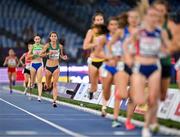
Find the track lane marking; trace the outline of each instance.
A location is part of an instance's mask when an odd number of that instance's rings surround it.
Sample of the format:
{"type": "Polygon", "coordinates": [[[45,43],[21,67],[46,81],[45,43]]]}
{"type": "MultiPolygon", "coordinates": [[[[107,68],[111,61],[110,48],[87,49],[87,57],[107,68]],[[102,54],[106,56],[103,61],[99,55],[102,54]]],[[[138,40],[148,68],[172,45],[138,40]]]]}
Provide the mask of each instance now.
{"type": "Polygon", "coordinates": [[[34,114],[20,107],[16,106],[16,105],[9,102],[1,98],[0,99],[1,101],[6,103],[9,104],[9,105],[14,107],[30,115],[43,122],[57,129],[62,132],[64,132],[64,133],[74,137],[87,137],[87,136],[74,132],[61,126],[49,121],[34,114]]]}

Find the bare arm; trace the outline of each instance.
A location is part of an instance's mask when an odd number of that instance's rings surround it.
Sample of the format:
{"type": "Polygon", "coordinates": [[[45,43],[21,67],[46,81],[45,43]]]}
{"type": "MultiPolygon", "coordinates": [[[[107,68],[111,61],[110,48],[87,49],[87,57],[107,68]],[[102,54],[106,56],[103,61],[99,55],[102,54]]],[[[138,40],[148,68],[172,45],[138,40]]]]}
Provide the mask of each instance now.
{"type": "Polygon", "coordinates": [[[178,25],[174,23],[171,22],[170,24],[172,25],[167,25],[172,27],[169,27],[171,31],[173,36],[172,43],[171,48],[170,46],[170,51],[171,53],[175,52],[180,51],[180,25],[178,25]]]}
{"type": "Polygon", "coordinates": [[[68,59],[67,55],[64,55],[64,50],[63,45],[60,44],[59,47],[60,45],[60,58],[64,59],[62,60],[67,60],[68,59]]]}
{"type": "Polygon", "coordinates": [[[171,44],[172,46],[170,39],[169,41],[168,35],[166,31],[162,30],[162,46],[161,50],[165,53],[167,54],[170,53],[171,48],[171,44]]]}
{"type": "Polygon", "coordinates": [[[60,48],[60,56],[64,56],[64,50],[63,45],[60,44],[59,46],[60,48]]]}
{"type": "Polygon", "coordinates": [[[8,57],[6,57],[4,62],[3,65],[3,66],[7,65],[8,59],[8,57]]]}
{"type": "Polygon", "coordinates": [[[40,57],[44,57],[48,55],[48,53],[46,53],[47,49],[49,48],[49,44],[48,43],[44,45],[42,51],[40,53],[40,57]]]}
{"type": "Polygon", "coordinates": [[[25,53],[20,57],[19,62],[17,66],[21,65],[20,64],[24,66],[25,65],[22,60],[25,58],[25,53]]]}
{"type": "Polygon", "coordinates": [[[109,41],[107,45],[110,46],[114,44],[116,44],[114,43],[122,37],[123,30],[122,29],[118,29],[114,35],[113,35],[111,40],[109,41]]]}
{"type": "Polygon", "coordinates": [[[129,51],[128,45],[134,45],[135,41],[134,40],[134,36],[132,36],[128,38],[124,41],[123,46],[124,55],[130,55],[131,53],[129,51]]]}
{"type": "Polygon", "coordinates": [[[95,46],[92,42],[93,36],[93,31],[92,30],[88,30],[88,31],[84,40],[83,45],[83,49],[85,50],[93,48],[95,46]]]}
{"type": "Polygon", "coordinates": [[[100,36],[96,39],[98,40],[96,41],[98,45],[96,48],[94,52],[95,57],[103,59],[105,59],[105,60],[109,58],[105,55],[105,54],[103,50],[103,48],[106,42],[106,36],[100,36]]]}
{"type": "Polygon", "coordinates": [[[15,57],[16,63],[16,67],[20,66],[19,65],[19,61],[17,57],[15,57]]]}
{"type": "Polygon", "coordinates": [[[27,59],[32,59],[33,57],[32,49],[30,50],[29,50],[27,55],[27,59]]]}
{"type": "MultiPolygon", "coordinates": [[[[137,38],[137,34],[134,34],[132,35],[124,41],[123,45],[124,57],[124,61],[125,61],[127,65],[131,67],[133,63],[133,59],[134,51],[132,52],[133,51],[129,51],[129,47],[127,46],[131,45],[135,47],[135,45],[138,39],[137,38]]],[[[135,49],[136,51],[136,48],[135,49]]]]}

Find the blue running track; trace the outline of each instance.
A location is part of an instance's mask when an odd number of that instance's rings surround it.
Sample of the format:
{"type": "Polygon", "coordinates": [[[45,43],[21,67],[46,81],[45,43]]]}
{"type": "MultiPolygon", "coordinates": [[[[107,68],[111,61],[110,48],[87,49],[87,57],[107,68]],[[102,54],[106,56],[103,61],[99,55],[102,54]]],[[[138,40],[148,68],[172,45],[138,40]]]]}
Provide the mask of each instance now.
{"type": "MultiPolygon", "coordinates": [[[[8,90],[3,89],[1,85],[0,90],[0,137],[10,137],[14,136],[19,137],[67,137],[71,136],[82,137],[112,137],[116,136],[121,137],[141,137],[141,128],[137,127],[135,131],[126,131],[124,125],[118,128],[111,128],[111,119],[106,119],[96,115],[69,107],[58,104],[58,108],[53,108],[51,102],[46,101],[42,99],[42,102],[38,102],[36,98],[31,99],[33,100],[28,100],[28,97],[24,95],[16,93],[10,94],[8,90]]],[[[154,137],[165,137],[165,135],[159,134],[154,137]]]]}

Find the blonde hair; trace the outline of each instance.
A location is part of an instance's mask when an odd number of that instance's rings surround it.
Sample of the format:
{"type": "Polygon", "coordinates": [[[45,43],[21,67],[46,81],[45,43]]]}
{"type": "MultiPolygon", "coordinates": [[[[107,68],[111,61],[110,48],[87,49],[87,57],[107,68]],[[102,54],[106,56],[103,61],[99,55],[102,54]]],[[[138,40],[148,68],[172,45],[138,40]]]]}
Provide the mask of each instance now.
{"type": "Polygon", "coordinates": [[[141,0],[141,1],[137,3],[137,7],[136,8],[139,13],[141,19],[142,19],[147,11],[147,10],[150,6],[149,2],[147,1],[149,0],[141,0]]]}

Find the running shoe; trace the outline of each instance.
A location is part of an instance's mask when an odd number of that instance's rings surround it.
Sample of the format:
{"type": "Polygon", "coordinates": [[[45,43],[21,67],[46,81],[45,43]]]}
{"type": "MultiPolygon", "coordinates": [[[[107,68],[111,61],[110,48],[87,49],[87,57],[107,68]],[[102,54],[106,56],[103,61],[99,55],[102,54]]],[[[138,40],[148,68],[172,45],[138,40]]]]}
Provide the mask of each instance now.
{"type": "Polygon", "coordinates": [[[160,128],[158,123],[153,123],[155,124],[150,125],[150,130],[155,134],[157,134],[159,132],[159,128],[160,128]]]}
{"type": "Polygon", "coordinates": [[[135,125],[131,123],[131,121],[130,120],[126,120],[125,124],[126,130],[134,130],[135,129],[135,125]]]}
{"type": "Polygon", "coordinates": [[[93,98],[93,92],[89,92],[89,99],[92,100],[93,98]]]}
{"type": "Polygon", "coordinates": [[[102,106],[101,112],[101,116],[104,117],[107,115],[107,111],[106,113],[107,107],[102,106]]]}
{"type": "Polygon", "coordinates": [[[41,102],[41,98],[42,97],[38,96],[38,101],[41,102]]]}
{"type": "Polygon", "coordinates": [[[122,126],[121,125],[119,121],[117,120],[113,120],[112,123],[112,127],[114,128],[122,126]]]}
{"type": "Polygon", "coordinates": [[[151,133],[149,129],[150,128],[143,128],[142,131],[142,137],[152,137],[151,133]]]}
{"type": "Polygon", "coordinates": [[[56,108],[57,106],[56,102],[53,102],[53,107],[56,108]]]}
{"type": "Polygon", "coordinates": [[[10,94],[14,93],[12,92],[14,91],[10,90],[10,94]]]}

